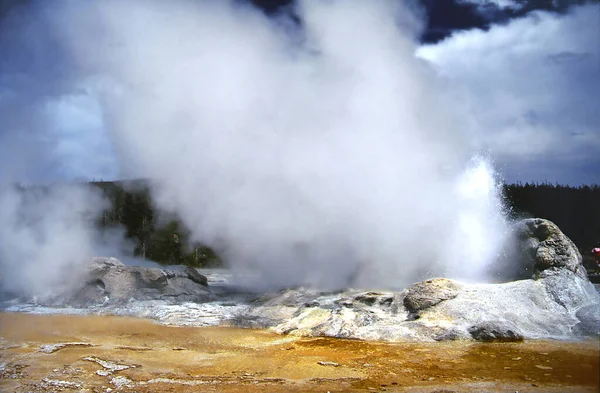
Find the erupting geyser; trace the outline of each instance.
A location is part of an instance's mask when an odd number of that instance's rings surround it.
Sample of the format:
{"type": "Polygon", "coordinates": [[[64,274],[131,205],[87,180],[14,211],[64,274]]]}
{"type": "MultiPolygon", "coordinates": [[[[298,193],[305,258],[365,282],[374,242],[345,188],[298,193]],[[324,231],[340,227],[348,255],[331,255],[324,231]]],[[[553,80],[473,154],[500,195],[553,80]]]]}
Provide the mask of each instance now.
{"type": "Polygon", "coordinates": [[[415,56],[421,25],[410,8],[397,1],[299,1],[295,10],[296,19],[270,19],[257,10],[233,1],[187,1],[109,0],[94,2],[59,0],[37,15],[61,42],[63,67],[71,71],[61,82],[66,94],[97,100],[95,107],[118,153],[123,176],[151,178],[153,195],[160,208],[176,213],[191,231],[193,240],[216,247],[231,267],[253,267],[261,272],[260,285],[310,284],[323,287],[366,286],[399,288],[424,277],[443,274],[466,279],[482,279],[506,232],[498,188],[488,162],[471,158],[480,146],[463,132],[471,124],[444,91],[444,83],[428,64],[415,56]]]}
{"type": "Polygon", "coordinates": [[[253,267],[262,272],[261,285],[284,285],[304,283],[337,288],[346,285],[401,287],[425,275],[442,274],[481,279],[505,231],[495,180],[488,165],[481,159],[469,162],[476,148],[461,131],[467,122],[453,115],[453,103],[442,94],[442,83],[432,69],[415,57],[418,28],[410,10],[392,1],[302,1],[296,6],[300,25],[270,20],[254,9],[218,2],[170,2],[106,1],[90,10],[86,5],[77,5],[76,12],[90,16],[71,42],[78,59],[119,87],[118,92],[105,86],[101,92],[107,107],[109,122],[115,140],[122,149],[122,163],[153,180],[153,191],[160,207],[177,213],[191,230],[195,240],[217,246],[232,267],[253,267]],[[93,47],[85,44],[94,37],[89,23],[106,36],[107,44],[93,47]],[[157,26],[151,33],[144,26],[157,26]]]}
{"type": "Polygon", "coordinates": [[[503,247],[507,246],[510,231],[505,207],[503,202],[502,187],[490,163],[480,156],[476,156],[459,179],[455,187],[455,191],[459,200],[456,227],[447,249],[448,267],[446,276],[471,281],[488,281],[490,273],[489,269],[491,264],[498,262],[503,247]]]}

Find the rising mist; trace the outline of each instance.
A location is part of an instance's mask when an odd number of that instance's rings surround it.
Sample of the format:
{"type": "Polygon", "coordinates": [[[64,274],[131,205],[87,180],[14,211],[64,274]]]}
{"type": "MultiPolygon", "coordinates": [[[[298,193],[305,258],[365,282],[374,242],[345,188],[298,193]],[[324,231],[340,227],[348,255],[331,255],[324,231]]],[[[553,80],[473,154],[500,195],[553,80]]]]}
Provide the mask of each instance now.
{"type": "Polygon", "coordinates": [[[312,284],[327,287],[356,286],[399,287],[434,274],[472,280],[485,280],[488,265],[497,257],[507,230],[498,188],[490,163],[476,156],[478,146],[468,133],[474,122],[447,91],[445,84],[424,60],[415,57],[421,25],[415,8],[393,1],[300,1],[295,8],[296,18],[268,18],[255,8],[230,1],[162,1],[112,0],[89,2],[61,0],[47,6],[42,17],[60,43],[68,73],[68,93],[97,99],[99,116],[114,146],[123,176],[140,176],[152,179],[153,196],[160,208],[177,214],[191,231],[193,240],[216,247],[232,267],[260,269],[262,285],[312,284]]]}
{"type": "Polygon", "coordinates": [[[76,284],[86,264],[90,262],[93,256],[108,253],[119,255],[126,251],[127,243],[123,239],[123,232],[117,229],[102,231],[97,230],[96,219],[103,210],[108,207],[108,203],[97,189],[79,184],[56,184],[45,187],[26,187],[0,186],[0,294],[5,293],[43,299],[49,298],[58,293],[69,290],[71,285],[76,284]]]}

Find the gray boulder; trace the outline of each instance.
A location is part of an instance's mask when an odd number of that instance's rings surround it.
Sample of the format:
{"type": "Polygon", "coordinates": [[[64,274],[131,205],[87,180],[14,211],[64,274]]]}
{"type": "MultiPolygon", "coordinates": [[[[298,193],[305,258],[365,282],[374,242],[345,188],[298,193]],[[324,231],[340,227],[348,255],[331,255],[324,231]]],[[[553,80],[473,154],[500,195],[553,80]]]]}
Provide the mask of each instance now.
{"type": "Polygon", "coordinates": [[[548,274],[555,274],[564,269],[569,270],[582,279],[587,279],[587,273],[582,264],[582,257],[574,243],[552,222],[548,220],[536,218],[522,220],[516,224],[515,231],[517,242],[517,248],[521,257],[520,263],[525,266],[533,266],[533,274],[539,274],[544,271],[547,277],[548,274]]]}
{"type": "Polygon", "coordinates": [[[479,341],[521,341],[525,338],[518,328],[511,323],[505,322],[496,321],[492,322],[486,322],[470,327],[469,332],[473,338],[479,341]]]}
{"type": "Polygon", "coordinates": [[[52,300],[53,305],[89,306],[90,305],[123,303],[132,300],[160,300],[172,303],[183,302],[203,302],[213,299],[212,293],[207,289],[207,279],[194,269],[187,269],[183,271],[172,271],[153,268],[130,266],[125,265],[115,258],[94,258],[83,273],[82,284],[71,289],[52,300]]]}
{"type": "Polygon", "coordinates": [[[453,299],[458,295],[462,288],[462,286],[456,282],[445,278],[437,278],[411,285],[408,289],[408,292],[405,297],[403,303],[407,310],[412,313],[416,313],[421,310],[434,306],[445,300],[453,299]]]}
{"type": "Polygon", "coordinates": [[[581,335],[586,336],[600,336],[600,304],[596,303],[592,303],[584,306],[578,309],[576,313],[576,316],[579,321],[577,325],[574,326],[575,331],[581,335]]]}
{"type": "Polygon", "coordinates": [[[194,268],[190,267],[186,267],[185,270],[187,277],[198,284],[208,287],[208,281],[207,277],[201,274],[194,268]]]}

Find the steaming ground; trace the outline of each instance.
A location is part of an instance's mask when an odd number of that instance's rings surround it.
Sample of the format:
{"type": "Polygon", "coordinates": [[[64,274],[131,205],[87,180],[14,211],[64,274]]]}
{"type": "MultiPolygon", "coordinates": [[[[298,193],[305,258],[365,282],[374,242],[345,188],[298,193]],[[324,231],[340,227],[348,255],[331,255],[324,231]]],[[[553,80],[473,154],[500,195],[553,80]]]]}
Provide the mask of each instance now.
{"type": "MultiPolygon", "coordinates": [[[[17,299],[0,304],[0,310],[8,312],[21,312],[37,314],[54,314],[87,315],[92,314],[133,316],[149,318],[168,325],[189,326],[221,326],[229,324],[237,317],[245,313],[250,307],[250,302],[263,294],[253,289],[257,286],[256,281],[250,287],[241,283],[250,283],[257,279],[256,273],[249,272],[235,275],[230,271],[225,269],[201,269],[200,272],[207,277],[210,288],[216,295],[216,300],[203,303],[186,303],[174,305],[163,301],[131,301],[112,306],[99,305],[81,308],[73,307],[51,307],[41,306],[33,302],[23,302],[17,299]]],[[[152,262],[141,263],[136,259],[127,261],[133,266],[145,265],[147,267],[152,267],[152,262]]],[[[183,266],[173,266],[169,269],[183,269],[183,266]]]]}
{"type": "Polygon", "coordinates": [[[46,297],[77,283],[84,267],[90,260],[91,255],[109,253],[119,255],[127,248],[122,231],[115,229],[100,231],[95,227],[95,219],[109,204],[97,189],[78,184],[58,184],[42,187],[32,187],[27,190],[13,186],[4,186],[0,185],[0,297],[5,294],[19,294],[28,297],[46,297]]]}
{"type": "MultiPolygon", "coordinates": [[[[200,273],[207,277],[209,286],[215,295],[214,300],[199,303],[187,302],[176,304],[166,301],[142,301],[132,300],[118,304],[110,305],[99,304],[87,307],[49,307],[40,305],[33,302],[26,302],[16,299],[0,302],[0,311],[9,312],[20,312],[36,314],[98,315],[110,315],[133,316],[151,319],[166,325],[203,327],[237,325],[241,315],[245,321],[243,326],[252,326],[249,315],[256,314],[250,312],[257,305],[252,303],[260,297],[272,296],[279,291],[258,290],[262,276],[257,271],[233,272],[227,269],[199,269],[200,273]]],[[[321,293],[320,301],[322,306],[328,303],[332,304],[339,302],[341,298],[355,296],[365,290],[348,288],[343,291],[335,291],[328,294],[312,289],[316,293],[321,293]]],[[[147,267],[153,267],[153,262],[140,263],[137,259],[126,261],[133,266],[143,265],[147,267]]],[[[543,336],[561,340],[573,340],[570,336],[543,336]]],[[[183,269],[183,266],[170,266],[172,270],[183,269]]],[[[594,284],[595,289],[600,293],[600,284],[594,284]]],[[[269,317],[267,312],[263,317],[269,317]]]]}

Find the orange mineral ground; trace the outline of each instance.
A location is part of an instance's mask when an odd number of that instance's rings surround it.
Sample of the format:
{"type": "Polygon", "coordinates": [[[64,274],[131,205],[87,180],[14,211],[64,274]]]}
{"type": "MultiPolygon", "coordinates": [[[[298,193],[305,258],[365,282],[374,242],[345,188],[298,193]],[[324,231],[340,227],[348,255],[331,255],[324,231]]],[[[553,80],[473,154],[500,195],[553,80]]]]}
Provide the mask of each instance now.
{"type": "Polygon", "coordinates": [[[600,392],[599,344],[597,340],[578,342],[546,341],[529,341],[518,343],[477,343],[461,341],[433,343],[379,343],[328,338],[302,338],[278,335],[268,331],[221,327],[217,328],[196,328],[163,326],[144,319],[101,316],[38,315],[0,312],[0,391],[5,392],[325,392],[439,392],[600,392]]]}

